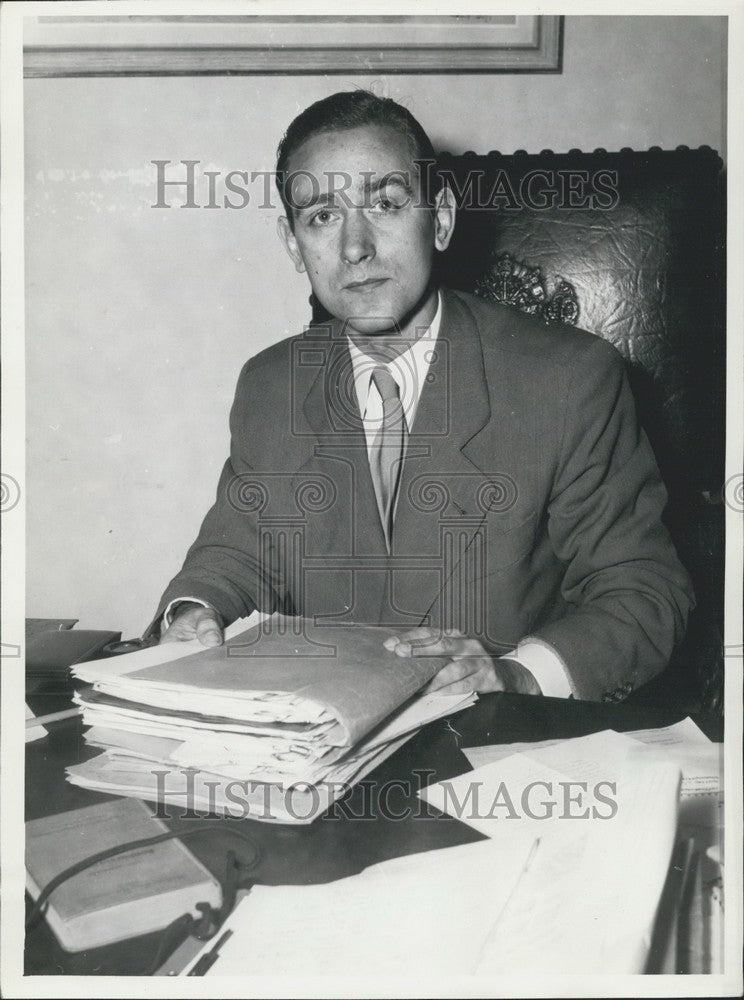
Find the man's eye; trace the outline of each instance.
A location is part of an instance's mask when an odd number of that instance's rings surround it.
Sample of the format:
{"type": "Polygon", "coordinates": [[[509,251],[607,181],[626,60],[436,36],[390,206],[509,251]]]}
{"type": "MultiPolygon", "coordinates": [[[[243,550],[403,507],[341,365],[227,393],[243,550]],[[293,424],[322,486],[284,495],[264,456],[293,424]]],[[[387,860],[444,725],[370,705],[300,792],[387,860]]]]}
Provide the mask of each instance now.
{"type": "Polygon", "coordinates": [[[311,224],[321,226],[326,225],[333,217],[331,212],[327,209],[321,209],[312,216],[311,220],[311,224]]]}
{"type": "Polygon", "coordinates": [[[399,208],[399,205],[389,198],[382,196],[374,207],[383,212],[390,212],[399,208]]]}

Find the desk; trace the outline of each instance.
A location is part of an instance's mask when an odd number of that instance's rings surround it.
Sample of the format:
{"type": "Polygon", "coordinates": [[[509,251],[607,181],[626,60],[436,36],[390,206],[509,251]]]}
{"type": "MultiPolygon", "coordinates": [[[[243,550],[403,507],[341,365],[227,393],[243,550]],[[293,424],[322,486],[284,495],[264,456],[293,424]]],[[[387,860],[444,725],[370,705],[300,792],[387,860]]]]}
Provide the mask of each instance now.
{"type": "MultiPolygon", "coordinates": [[[[420,785],[453,777],[471,769],[459,747],[494,743],[581,736],[607,728],[623,731],[670,724],[681,719],[679,712],[624,705],[610,705],[503,694],[482,695],[476,705],[446,720],[431,723],[384,763],[326,817],[321,817],[309,826],[284,826],[247,819],[223,819],[222,824],[236,824],[262,847],[263,859],[254,874],[254,881],[269,885],[322,883],[353,874],[372,864],[402,855],[481,840],[476,830],[423,804],[416,794],[420,785]]],[[[81,719],[75,718],[52,724],[45,740],[27,745],[26,820],[110,800],[105,796],[66,783],[63,769],[95,754],[83,742],[81,719]]],[[[28,934],[25,974],[96,974],[119,975],[138,973],[154,954],[159,936],[145,937],[72,957],[59,949],[43,923],[28,934]]],[[[226,849],[236,849],[236,840],[216,831],[214,838],[196,838],[188,845],[215,874],[222,875],[226,849]]],[[[714,741],[722,738],[721,720],[696,720],[714,741]]],[[[58,698],[46,702],[30,699],[32,708],[39,714],[64,708],[58,698]]],[[[171,829],[188,829],[205,821],[181,817],[172,809],[171,829]]]]}

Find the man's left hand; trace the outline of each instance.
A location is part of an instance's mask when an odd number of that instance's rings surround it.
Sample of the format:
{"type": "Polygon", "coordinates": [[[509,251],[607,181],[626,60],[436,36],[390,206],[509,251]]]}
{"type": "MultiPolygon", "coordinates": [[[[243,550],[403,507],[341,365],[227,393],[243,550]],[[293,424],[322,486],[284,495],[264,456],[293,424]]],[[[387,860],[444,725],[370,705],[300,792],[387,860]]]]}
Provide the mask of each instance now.
{"type": "Polygon", "coordinates": [[[513,659],[492,657],[484,648],[479,640],[467,638],[456,630],[441,631],[431,628],[419,627],[388,638],[384,642],[385,648],[402,657],[423,656],[445,656],[450,660],[422,690],[426,693],[436,691],[442,694],[453,694],[474,691],[481,693],[501,691],[525,694],[541,694],[541,690],[534,677],[529,670],[513,659]]]}

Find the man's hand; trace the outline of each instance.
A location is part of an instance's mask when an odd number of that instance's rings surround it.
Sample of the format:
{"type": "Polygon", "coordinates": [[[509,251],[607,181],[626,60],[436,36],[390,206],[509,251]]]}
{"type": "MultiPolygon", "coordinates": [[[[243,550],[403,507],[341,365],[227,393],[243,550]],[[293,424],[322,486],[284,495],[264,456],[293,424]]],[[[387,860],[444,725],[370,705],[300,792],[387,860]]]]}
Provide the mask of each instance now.
{"type": "Polygon", "coordinates": [[[541,694],[541,690],[531,672],[516,661],[506,658],[495,658],[488,654],[478,639],[469,639],[456,630],[441,632],[435,629],[420,627],[384,640],[384,647],[402,657],[419,656],[447,656],[450,660],[422,690],[426,693],[434,691],[444,694],[464,693],[471,690],[482,693],[500,691],[528,694],[541,694]]]}
{"type": "Polygon", "coordinates": [[[187,641],[197,638],[203,646],[217,646],[223,643],[223,630],[221,618],[215,610],[201,605],[187,602],[176,607],[176,614],[167,630],[161,635],[160,643],[187,641]]]}

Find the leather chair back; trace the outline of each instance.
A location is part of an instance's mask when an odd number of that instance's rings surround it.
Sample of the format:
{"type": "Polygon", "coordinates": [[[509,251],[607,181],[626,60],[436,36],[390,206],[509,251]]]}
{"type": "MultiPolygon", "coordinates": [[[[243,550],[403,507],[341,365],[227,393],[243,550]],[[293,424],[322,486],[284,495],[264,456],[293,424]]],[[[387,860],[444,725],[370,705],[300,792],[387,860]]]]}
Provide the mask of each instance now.
{"type": "Polygon", "coordinates": [[[721,160],[713,150],[680,148],[674,151],[582,151],[449,156],[442,155],[439,168],[455,193],[460,209],[454,239],[439,265],[441,282],[541,314],[547,322],[564,320],[611,341],[626,360],[640,418],[652,444],[670,495],[666,518],[681,557],[693,577],[698,606],[691,619],[686,642],[662,680],[639,695],[674,700],[689,710],[720,710],[722,701],[723,505],[725,401],[725,219],[721,160]]]}

